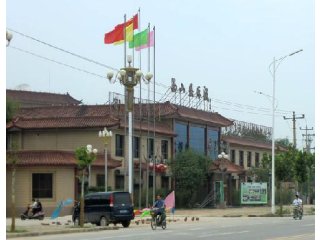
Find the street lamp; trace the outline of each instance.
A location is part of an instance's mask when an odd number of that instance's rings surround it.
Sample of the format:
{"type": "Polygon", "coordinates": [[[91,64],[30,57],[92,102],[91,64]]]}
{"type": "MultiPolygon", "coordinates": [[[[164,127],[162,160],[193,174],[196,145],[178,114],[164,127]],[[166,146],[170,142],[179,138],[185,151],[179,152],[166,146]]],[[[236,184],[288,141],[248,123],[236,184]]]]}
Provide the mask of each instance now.
{"type": "Polygon", "coordinates": [[[11,39],[12,41],[13,36],[10,32],[6,31],[6,38],[7,42],[6,46],[8,47],[10,43],[11,39]]]}
{"type": "Polygon", "coordinates": [[[299,50],[278,59],[277,60],[274,56],[273,61],[274,62],[271,62],[269,66],[269,70],[273,78],[273,86],[272,105],[272,179],[271,188],[272,190],[271,195],[272,193],[271,210],[272,214],[276,213],[275,212],[275,81],[276,71],[278,68],[281,62],[287,57],[292,56],[304,50],[302,49],[299,50]],[[273,70],[270,69],[271,65],[273,65],[273,70]]]}
{"type": "MultiPolygon", "coordinates": [[[[221,174],[222,180],[223,187],[222,185],[223,193],[223,199],[221,195],[219,200],[220,207],[225,207],[224,202],[225,202],[224,193],[224,184],[225,172],[227,171],[227,167],[228,163],[224,160],[228,160],[229,158],[229,156],[223,152],[220,152],[222,153],[218,155],[218,159],[220,160],[219,166],[219,170],[221,174]]],[[[219,190],[220,192],[221,194],[221,185],[219,190]]]]}
{"type": "MultiPolygon", "coordinates": [[[[92,149],[92,145],[89,144],[86,146],[87,150],[87,151],[90,157],[93,157],[90,155],[94,154],[92,155],[96,155],[98,151],[97,149],[92,149]]],[[[90,188],[91,184],[91,162],[88,167],[88,185],[90,188]]]]}
{"type": "Polygon", "coordinates": [[[103,130],[99,131],[98,136],[103,139],[105,148],[105,190],[107,193],[108,189],[108,178],[107,169],[108,171],[107,162],[107,147],[109,143],[112,138],[112,131],[108,131],[105,126],[105,128],[103,130]]]}
{"type": "MultiPolygon", "coordinates": [[[[132,150],[132,118],[133,104],[134,92],[134,88],[141,80],[141,78],[149,83],[153,76],[152,73],[147,73],[144,77],[142,72],[137,68],[131,67],[132,56],[128,55],[127,59],[129,66],[121,69],[116,75],[121,84],[125,86],[125,89],[127,105],[129,130],[128,158],[129,178],[129,193],[132,194],[133,190],[133,172],[132,165],[133,167],[132,150]]],[[[113,77],[113,72],[110,72],[106,74],[110,82],[116,82],[112,81],[113,77]]]]}

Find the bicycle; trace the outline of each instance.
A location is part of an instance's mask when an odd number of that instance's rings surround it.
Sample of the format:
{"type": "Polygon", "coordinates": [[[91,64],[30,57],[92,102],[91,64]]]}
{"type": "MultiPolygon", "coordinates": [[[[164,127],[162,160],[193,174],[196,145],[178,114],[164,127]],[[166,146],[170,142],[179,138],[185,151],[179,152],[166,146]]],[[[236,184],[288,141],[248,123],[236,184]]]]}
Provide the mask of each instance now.
{"type": "Polygon", "coordinates": [[[158,227],[162,227],[163,231],[164,230],[166,229],[166,215],[164,210],[159,216],[158,212],[158,208],[154,208],[150,210],[151,216],[151,226],[152,230],[154,230],[158,227]]]}

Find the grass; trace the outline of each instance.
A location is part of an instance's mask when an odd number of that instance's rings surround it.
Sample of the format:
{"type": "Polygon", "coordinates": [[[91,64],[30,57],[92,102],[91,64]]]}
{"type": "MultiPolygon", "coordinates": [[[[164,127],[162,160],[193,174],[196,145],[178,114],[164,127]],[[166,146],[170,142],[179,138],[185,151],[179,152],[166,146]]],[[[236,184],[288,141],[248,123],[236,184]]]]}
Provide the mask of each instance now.
{"type": "Polygon", "coordinates": [[[14,229],[16,230],[12,232],[12,231],[9,230],[11,229],[7,229],[7,231],[5,232],[10,233],[23,233],[28,231],[24,229],[14,229]]]}

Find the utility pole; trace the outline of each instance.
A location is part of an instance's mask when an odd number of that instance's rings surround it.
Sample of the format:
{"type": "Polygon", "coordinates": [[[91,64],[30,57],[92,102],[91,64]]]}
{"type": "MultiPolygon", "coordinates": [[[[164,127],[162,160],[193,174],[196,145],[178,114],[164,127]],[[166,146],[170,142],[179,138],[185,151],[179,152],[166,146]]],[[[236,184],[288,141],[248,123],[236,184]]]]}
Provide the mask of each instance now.
{"type": "Polygon", "coordinates": [[[284,116],[283,115],[284,120],[292,119],[293,123],[293,145],[295,149],[296,147],[296,119],[302,119],[304,118],[304,114],[300,115],[302,116],[297,116],[295,115],[295,111],[293,111],[293,116],[292,118],[288,118],[284,116]]]}
{"type": "Polygon", "coordinates": [[[305,137],[306,149],[306,150],[309,154],[310,150],[310,144],[312,140],[308,137],[313,136],[315,136],[315,134],[308,134],[309,129],[310,130],[313,130],[313,126],[312,128],[308,128],[306,124],[306,128],[304,129],[300,127],[300,130],[305,130],[305,134],[302,134],[303,137],[305,137]]]}

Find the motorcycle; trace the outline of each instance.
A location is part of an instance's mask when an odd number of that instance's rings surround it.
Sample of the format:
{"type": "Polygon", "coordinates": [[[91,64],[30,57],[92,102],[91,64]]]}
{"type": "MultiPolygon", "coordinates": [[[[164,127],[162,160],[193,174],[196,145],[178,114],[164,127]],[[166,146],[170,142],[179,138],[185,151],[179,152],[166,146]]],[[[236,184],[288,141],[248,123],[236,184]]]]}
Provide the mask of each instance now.
{"type": "Polygon", "coordinates": [[[44,220],[45,214],[42,208],[42,206],[40,202],[38,202],[37,206],[33,208],[29,206],[28,205],[27,210],[20,215],[21,220],[32,219],[44,220]],[[32,211],[32,213],[30,213],[30,208],[32,211]]]}
{"type": "Polygon", "coordinates": [[[293,218],[296,220],[297,219],[301,220],[303,215],[303,209],[301,205],[294,205],[293,208],[293,218]]]}
{"type": "Polygon", "coordinates": [[[152,217],[151,222],[151,227],[154,231],[157,227],[162,227],[163,230],[166,229],[166,216],[165,211],[159,215],[158,213],[157,215],[158,209],[159,208],[154,208],[150,210],[151,216],[152,217]]]}

